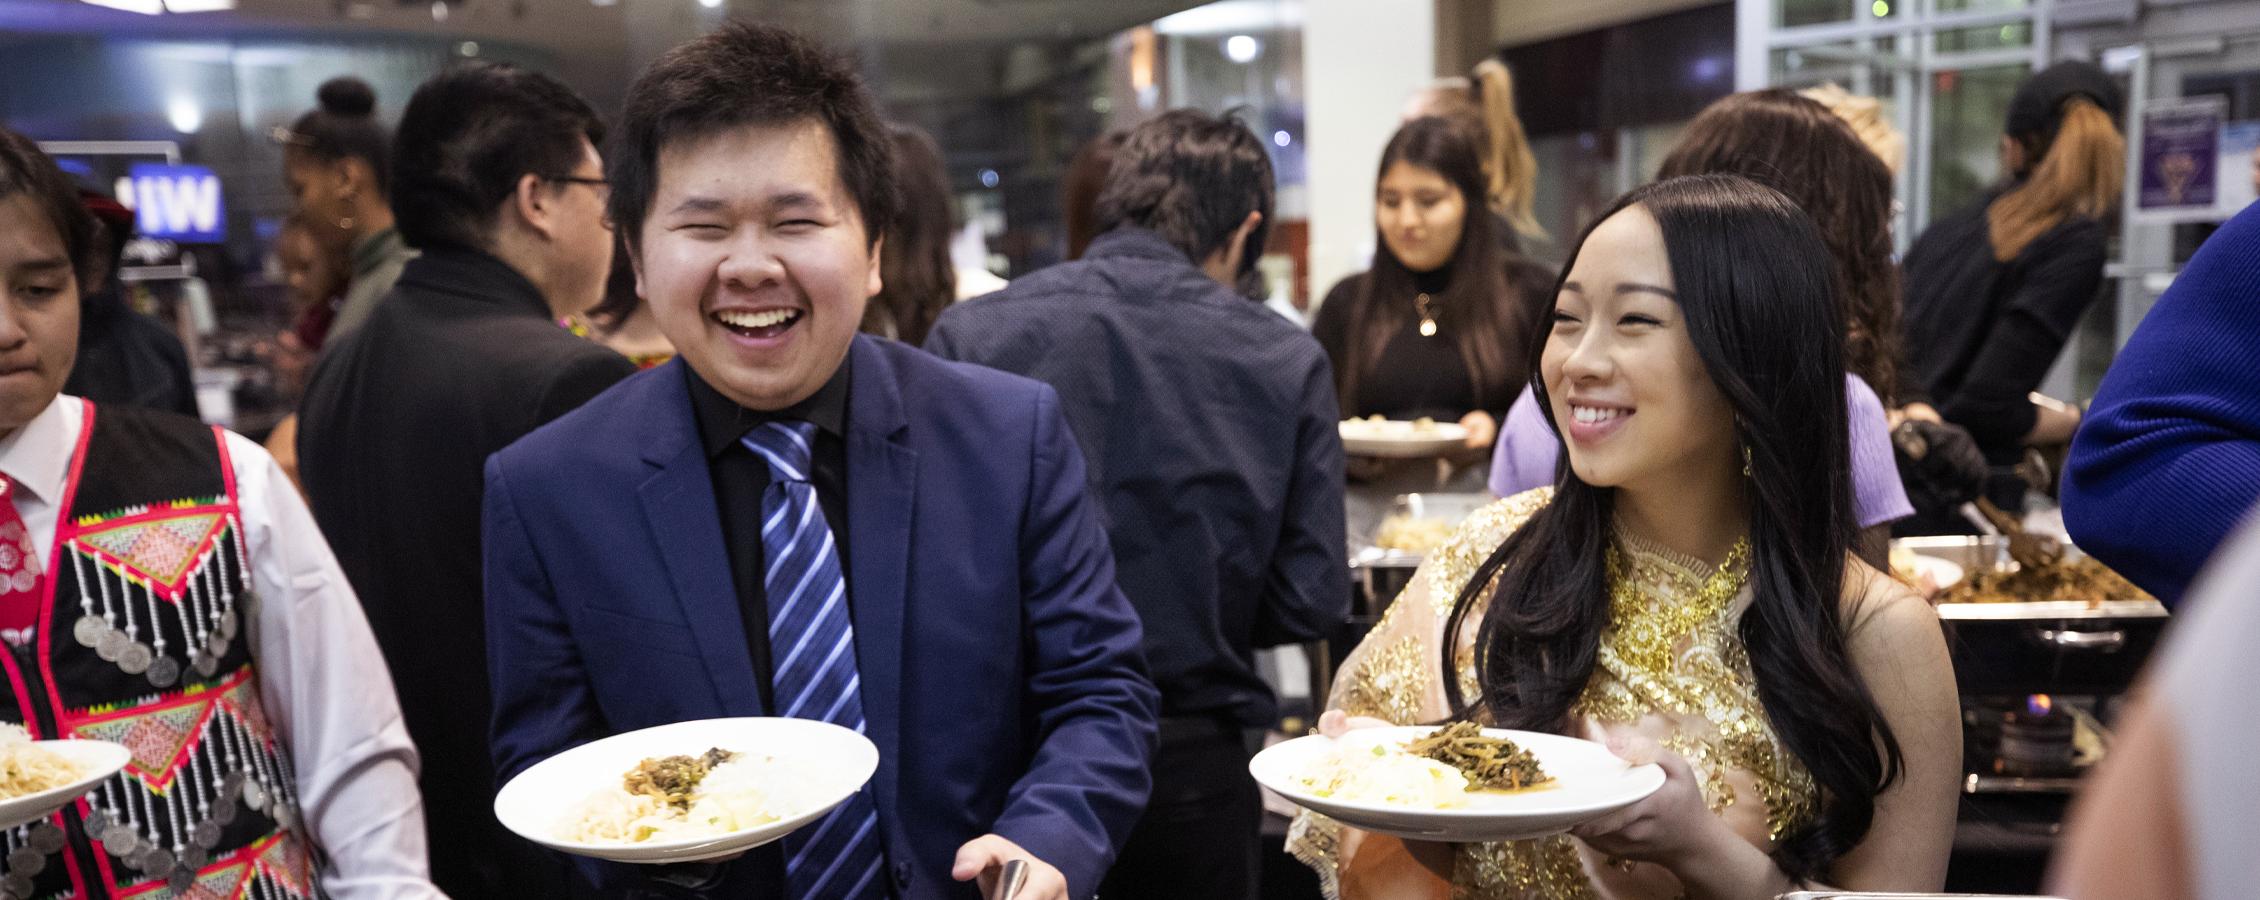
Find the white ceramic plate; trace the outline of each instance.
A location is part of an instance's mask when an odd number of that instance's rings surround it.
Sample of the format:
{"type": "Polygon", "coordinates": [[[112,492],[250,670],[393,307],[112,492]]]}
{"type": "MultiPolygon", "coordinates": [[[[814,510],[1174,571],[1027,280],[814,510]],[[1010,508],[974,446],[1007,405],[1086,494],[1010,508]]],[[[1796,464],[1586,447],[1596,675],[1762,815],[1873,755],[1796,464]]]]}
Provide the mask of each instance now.
{"type": "MultiPolygon", "coordinates": [[[[1918,553],[1903,557],[1899,561],[1907,564],[1917,575],[1927,575],[1932,595],[1958,584],[1967,576],[1963,566],[1950,560],[1918,553]]],[[[1918,581],[1914,586],[1921,588],[1926,586],[1918,581]]]]}
{"type": "Polygon", "coordinates": [[[1406,420],[1391,420],[1379,421],[1353,419],[1340,422],[1339,428],[1346,452],[1351,455],[1400,458],[1416,458],[1436,456],[1464,446],[1467,435],[1465,428],[1457,423],[1438,422],[1422,425],[1406,420]]]}
{"type": "MultiPolygon", "coordinates": [[[[1529,839],[1554,834],[1632,804],[1652,794],[1665,783],[1664,772],[1656,765],[1630,767],[1599,743],[1561,736],[1503,729],[1484,729],[1484,735],[1510,739],[1535,754],[1545,772],[1556,780],[1548,787],[1522,792],[1473,794],[1464,808],[1440,810],[1340,801],[1312,794],[1301,778],[1335,750],[1337,740],[1315,735],[1275,744],[1251,759],[1250,771],[1259,783],[1296,804],[1359,829],[1410,839],[1452,842],[1472,842],[1529,839]]],[[[1435,730],[1427,726],[1357,729],[1340,737],[1341,747],[1354,755],[1383,742],[1404,743],[1435,730]]]]}
{"type": "Polygon", "coordinates": [[[860,789],[877,769],[878,750],[867,738],[849,729],[817,721],[786,718],[726,718],[675,723],[612,736],[565,751],[518,774],[498,793],[493,807],[500,822],[524,838],[562,852],[622,862],[655,864],[698,861],[732,856],[777,839],[816,820],[860,789]],[[557,832],[571,809],[594,792],[619,782],[621,776],[645,758],[704,753],[709,747],[775,758],[781,775],[771,802],[783,807],[779,821],[727,834],[681,840],[632,843],[586,843],[562,839],[557,832]]]}
{"type": "Polygon", "coordinates": [[[74,801],[123,768],[131,759],[131,750],[117,743],[94,740],[55,740],[37,742],[41,746],[76,763],[85,774],[77,780],[48,790],[0,801],[0,828],[10,828],[41,819],[74,801]]]}

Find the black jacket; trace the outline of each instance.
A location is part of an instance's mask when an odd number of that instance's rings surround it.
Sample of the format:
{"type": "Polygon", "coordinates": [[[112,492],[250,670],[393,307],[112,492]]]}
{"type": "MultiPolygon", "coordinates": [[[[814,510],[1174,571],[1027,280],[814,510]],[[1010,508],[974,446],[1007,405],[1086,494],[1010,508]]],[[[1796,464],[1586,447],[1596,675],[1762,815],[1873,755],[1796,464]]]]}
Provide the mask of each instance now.
{"type": "Polygon", "coordinates": [[[306,390],[299,435],[300,471],[314,514],[365,608],[397,687],[406,723],[423,759],[422,783],[435,882],[455,899],[562,895],[562,865],[502,829],[490,812],[496,788],[488,745],[489,696],[481,586],[481,501],[485,458],[541,425],[568,412],[636,370],[626,358],[560,328],[535,286],[498,259],[466,249],[436,249],[411,262],[367,323],[324,354],[306,390]]]}
{"type": "Polygon", "coordinates": [[[65,383],[64,392],[110,406],[132,406],[178,413],[193,417],[199,414],[189,364],[181,340],[160,322],[129,309],[114,279],[111,285],[82,298],[79,348],[74,366],[65,383]]]}

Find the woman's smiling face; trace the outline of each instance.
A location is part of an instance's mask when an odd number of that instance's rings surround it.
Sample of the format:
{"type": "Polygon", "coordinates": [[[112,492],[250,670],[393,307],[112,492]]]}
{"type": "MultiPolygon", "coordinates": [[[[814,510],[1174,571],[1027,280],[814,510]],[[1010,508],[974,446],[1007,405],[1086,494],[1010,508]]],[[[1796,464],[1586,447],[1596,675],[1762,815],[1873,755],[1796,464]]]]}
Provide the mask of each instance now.
{"type": "Polygon", "coordinates": [[[1558,296],[1540,368],[1554,419],[1563,432],[1571,467],[1582,481],[1598,487],[1668,486],[1676,480],[1739,471],[1740,462],[1732,406],[1713,381],[1696,350],[1680,307],[1661,228],[1644,208],[1631,205],[1603,222],[1588,235],[1558,296]]]}

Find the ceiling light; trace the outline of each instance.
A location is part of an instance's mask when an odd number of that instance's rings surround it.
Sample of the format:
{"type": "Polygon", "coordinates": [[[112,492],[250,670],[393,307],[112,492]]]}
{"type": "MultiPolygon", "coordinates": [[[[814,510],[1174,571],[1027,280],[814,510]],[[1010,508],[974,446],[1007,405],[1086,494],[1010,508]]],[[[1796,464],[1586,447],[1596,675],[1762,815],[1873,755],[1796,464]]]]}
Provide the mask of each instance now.
{"type": "Polygon", "coordinates": [[[1261,54],[1261,43],[1251,35],[1240,34],[1229,37],[1224,43],[1224,51],[1227,57],[1236,63],[1246,64],[1255,60],[1261,54]]]}
{"type": "Polygon", "coordinates": [[[724,0],[698,0],[699,4],[704,7],[710,9],[720,8],[723,4],[724,0]]]}
{"type": "Polygon", "coordinates": [[[464,41],[458,44],[457,49],[459,55],[465,57],[474,57],[478,55],[480,50],[479,44],[474,41],[464,41]]]}
{"type": "Polygon", "coordinates": [[[84,0],[89,4],[145,15],[157,15],[163,12],[162,0],[84,0]]]}
{"type": "Polygon", "coordinates": [[[436,22],[446,22],[451,12],[445,0],[434,0],[430,9],[431,18],[436,22]]]}
{"type": "Polygon", "coordinates": [[[194,98],[186,96],[175,96],[166,103],[166,114],[169,124],[178,132],[184,134],[193,134],[200,129],[203,119],[203,112],[194,98]]]}

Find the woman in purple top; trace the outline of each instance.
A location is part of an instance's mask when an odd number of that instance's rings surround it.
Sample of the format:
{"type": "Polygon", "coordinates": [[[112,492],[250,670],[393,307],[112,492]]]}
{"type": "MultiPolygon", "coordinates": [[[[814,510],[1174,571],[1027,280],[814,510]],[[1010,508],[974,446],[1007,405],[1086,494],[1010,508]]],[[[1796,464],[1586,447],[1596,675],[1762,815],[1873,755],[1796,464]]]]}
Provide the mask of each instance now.
{"type": "MultiPolygon", "coordinates": [[[[1899,479],[1881,392],[1897,384],[1899,298],[1890,231],[1892,180],[1886,164],[1829,107],[1784,89],[1736,93],[1713,104],[1697,117],[1661,167],[1658,178],[1707,173],[1731,173],[1749,177],[1783,192],[1815,220],[1832,255],[1837,302],[1846,326],[1847,403],[1856,519],[1865,531],[1862,555],[1880,566],[1887,544],[1889,523],[1914,512],[1899,479]]],[[[1553,482],[1561,442],[1527,389],[1502,422],[1489,483],[1501,497],[1553,482]]]]}

